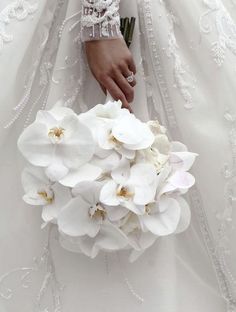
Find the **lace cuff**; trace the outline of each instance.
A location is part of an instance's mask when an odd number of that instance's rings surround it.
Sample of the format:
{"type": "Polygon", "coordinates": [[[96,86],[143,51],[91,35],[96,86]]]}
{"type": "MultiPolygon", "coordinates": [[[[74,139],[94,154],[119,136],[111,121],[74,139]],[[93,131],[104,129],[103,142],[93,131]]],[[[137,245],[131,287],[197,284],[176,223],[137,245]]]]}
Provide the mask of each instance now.
{"type": "Polygon", "coordinates": [[[120,25],[119,6],[120,0],[82,0],[82,21],[81,19],[82,26],[82,41],[86,41],[122,37],[120,30],[120,25]]]}

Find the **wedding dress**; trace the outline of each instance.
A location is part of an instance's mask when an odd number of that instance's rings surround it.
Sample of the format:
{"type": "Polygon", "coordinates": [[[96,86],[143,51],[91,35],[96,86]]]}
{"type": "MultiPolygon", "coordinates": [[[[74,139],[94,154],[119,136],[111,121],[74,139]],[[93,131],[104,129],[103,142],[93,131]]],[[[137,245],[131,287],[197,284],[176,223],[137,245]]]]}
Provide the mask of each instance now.
{"type": "MultiPolygon", "coordinates": [[[[105,102],[104,96],[88,69],[81,40],[81,2],[76,0],[1,0],[0,5],[0,140],[1,144],[0,163],[0,312],[31,311],[73,312],[78,311],[95,312],[141,311],[156,312],[231,312],[236,311],[236,249],[234,241],[235,233],[236,125],[235,87],[236,31],[236,1],[229,0],[122,0],[120,4],[120,16],[136,16],[136,25],[131,49],[137,65],[137,83],[133,108],[135,114],[143,120],[157,118],[166,127],[171,138],[185,143],[190,150],[200,154],[192,170],[196,178],[196,186],[192,188],[188,198],[192,213],[192,221],[187,231],[181,234],[161,238],[134,263],[129,263],[126,253],[102,254],[93,260],[83,255],[67,251],[59,245],[56,229],[48,227],[41,229],[41,208],[30,207],[23,202],[20,175],[24,161],[18,154],[16,143],[20,133],[34,118],[37,110],[52,107],[58,100],[77,111],[85,111],[96,104],[105,102]]],[[[101,34],[109,39],[120,34],[115,23],[107,33],[86,29],[84,35],[87,39],[101,34]]],[[[111,5],[112,1],[107,1],[107,5],[111,5]]]]}

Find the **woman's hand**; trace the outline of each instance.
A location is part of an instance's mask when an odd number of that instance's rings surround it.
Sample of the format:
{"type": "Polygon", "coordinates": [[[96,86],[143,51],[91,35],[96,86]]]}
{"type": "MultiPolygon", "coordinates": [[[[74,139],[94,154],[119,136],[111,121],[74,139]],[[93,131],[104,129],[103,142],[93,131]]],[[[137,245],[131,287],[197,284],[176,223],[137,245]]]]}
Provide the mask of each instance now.
{"type": "Polygon", "coordinates": [[[99,83],[104,92],[106,93],[106,89],[110,93],[115,100],[121,100],[123,104],[123,107],[127,108],[131,110],[129,103],[133,102],[134,94],[134,87],[136,83],[135,78],[133,82],[129,83],[126,78],[131,75],[136,73],[136,69],[132,55],[122,37],[117,39],[99,40],[93,41],[89,41],[85,43],[85,47],[88,61],[90,68],[94,76],[99,83]]]}

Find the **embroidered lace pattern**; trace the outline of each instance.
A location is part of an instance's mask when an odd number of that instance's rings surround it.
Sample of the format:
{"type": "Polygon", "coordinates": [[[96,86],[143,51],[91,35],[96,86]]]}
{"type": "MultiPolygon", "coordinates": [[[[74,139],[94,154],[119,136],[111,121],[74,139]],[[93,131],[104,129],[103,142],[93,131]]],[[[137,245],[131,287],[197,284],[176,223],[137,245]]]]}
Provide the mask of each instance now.
{"type": "Polygon", "coordinates": [[[195,89],[196,80],[190,72],[187,65],[184,61],[180,55],[179,51],[179,47],[175,35],[175,27],[179,26],[179,20],[169,8],[167,4],[165,4],[166,8],[169,12],[167,18],[168,16],[169,23],[168,46],[166,50],[166,54],[168,58],[172,59],[173,63],[173,67],[174,87],[179,90],[180,93],[185,102],[184,106],[186,109],[190,109],[194,107],[192,91],[195,89]]]}
{"type": "Polygon", "coordinates": [[[218,36],[211,44],[211,55],[213,59],[218,66],[222,66],[224,62],[228,50],[236,56],[236,25],[229,13],[224,6],[221,1],[217,0],[203,0],[204,5],[207,7],[207,11],[204,12],[200,17],[199,23],[201,32],[205,34],[211,34],[216,27],[216,32],[218,36]]]}
{"type": "Polygon", "coordinates": [[[120,0],[82,0],[82,16],[81,20],[82,26],[82,40],[85,41],[100,39],[121,37],[120,27],[119,4],[120,0]]]}
{"type": "Polygon", "coordinates": [[[39,4],[35,3],[31,4],[29,1],[25,0],[18,0],[13,2],[7,6],[1,11],[0,12],[0,53],[3,48],[5,44],[11,42],[13,39],[13,34],[9,33],[7,29],[9,24],[14,20],[16,20],[20,21],[24,20],[29,16],[33,14],[37,9],[39,4]]]}
{"type": "MultiPolygon", "coordinates": [[[[232,286],[232,275],[225,260],[224,254],[215,241],[208,223],[207,218],[200,193],[196,186],[191,189],[189,194],[191,205],[197,214],[202,235],[211,259],[214,265],[222,294],[227,303],[227,312],[236,312],[236,301],[234,295],[234,290],[232,286]]],[[[143,16],[145,29],[148,35],[150,51],[153,59],[157,62],[155,66],[156,82],[162,93],[163,106],[166,114],[167,121],[167,125],[171,131],[170,136],[177,133],[181,141],[181,134],[178,127],[173,109],[173,104],[170,98],[168,88],[164,79],[163,78],[163,70],[158,61],[160,58],[160,53],[153,31],[153,22],[151,0],[143,0],[143,16]]]]}

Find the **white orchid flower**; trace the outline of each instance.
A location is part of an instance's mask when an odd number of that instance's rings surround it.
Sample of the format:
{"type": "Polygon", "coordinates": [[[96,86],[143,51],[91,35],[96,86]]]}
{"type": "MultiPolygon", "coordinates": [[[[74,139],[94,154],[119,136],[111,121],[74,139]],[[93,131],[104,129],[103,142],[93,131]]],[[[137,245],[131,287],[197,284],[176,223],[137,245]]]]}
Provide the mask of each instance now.
{"type": "Polygon", "coordinates": [[[113,120],[125,115],[130,114],[130,112],[126,109],[122,109],[122,103],[119,99],[118,101],[108,101],[107,103],[103,104],[99,104],[94,107],[85,113],[80,115],[81,117],[84,115],[88,115],[90,114],[95,116],[98,118],[106,120],[113,120]]]}
{"type": "Polygon", "coordinates": [[[152,233],[158,236],[163,236],[171,234],[176,230],[179,222],[181,213],[181,209],[178,201],[172,198],[164,196],[160,198],[159,202],[149,203],[151,204],[146,205],[145,210],[146,213],[139,218],[141,226],[144,232],[150,231],[152,233]]]}
{"type": "Polygon", "coordinates": [[[119,153],[129,159],[133,159],[135,155],[135,151],[149,147],[154,142],[154,136],[148,125],[142,122],[127,110],[121,108],[121,101],[117,102],[109,102],[104,105],[98,105],[91,110],[79,116],[79,119],[84,123],[89,124],[96,142],[98,146],[97,153],[101,150],[110,150],[115,149],[119,153]]]}
{"type": "Polygon", "coordinates": [[[35,122],[25,129],[18,140],[18,147],[26,159],[33,165],[46,168],[46,173],[51,180],[57,181],[66,176],[70,168],[76,168],[88,162],[93,156],[95,145],[92,135],[89,129],[79,121],[75,113],[71,109],[60,107],[56,107],[49,111],[39,111],[36,118],[35,122]]]}
{"type": "Polygon", "coordinates": [[[65,233],[60,233],[60,243],[62,247],[70,251],[75,252],[82,253],[91,258],[95,258],[98,255],[99,251],[103,250],[107,252],[111,252],[119,250],[126,249],[128,244],[128,240],[126,235],[120,230],[115,226],[111,224],[104,224],[100,230],[96,237],[91,237],[87,235],[82,236],[78,237],[73,237],[63,234],[65,233]]]}
{"type": "Polygon", "coordinates": [[[104,149],[114,149],[118,152],[125,157],[129,159],[133,159],[137,150],[141,150],[151,146],[154,141],[154,136],[148,126],[135,117],[132,113],[121,117],[115,121],[112,127],[103,128],[99,135],[99,146],[104,149]]]}
{"type": "Polygon", "coordinates": [[[76,169],[70,169],[67,175],[58,181],[62,184],[62,185],[74,188],[78,183],[86,181],[94,181],[98,179],[101,179],[109,174],[111,170],[118,166],[119,162],[120,162],[120,158],[119,154],[114,151],[112,151],[106,157],[102,158],[95,156],[87,163],[81,166],[76,169]]]}
{"type": "Polygon", "coordinates": [[[71,193],[69,189],[64,187],[57,183],[52,183],[47,177],[44,172],[42,168],[28,167],[30,168],[25,168],[22,174],[22,183],[25,193],[23,197],[24,201],[31,205],[39,205],[43,206],[42,217],[46,223],[51,222],[56,223],[58,214],[61,209],[71,198],[71,193]]]}
{"type": "Polygon", "coordinates": [[[172,165],[173,169],[177,171],[177,170],[182,171],[186,171],[190,170],[198,155],[197,153],[193,153],[188,151],[187,147],[183,144],[179,142],[175,141],[171,143],[170,163],[172,165]]]}
{"type": "Polygon", "coordinates": [[[157,134],[154,141],[152,145],[146,149],[137,152],[136,159],[135,157],[136,162],[144,161],[153,164],[156,168],[157,172],[160,172],[165,165],[168,161],[170,156],[170,146],[171,146],[167,136],[164,134],[157,134]]]}
{"type": "Polygon", "coordinates": [[[127,212],[123,207],[108,207],[108,209],[99,201],[100,191],[102,186],[102,182],[82,182],[77,185],[73,190],[73,195],[77,196],[71,200],[63,209],[58,217],[58,226],[60,231],[65,234],[73,237],[80,236],[88,235],[89,237],[93,237],[97,236],[99,232],[102,228],[104,224],[110,224],[111,222],[123,217],[127,212]]]}
{"type": "Polygon", "coordinates": [[[169,161],[169,168],[171,168],[169,175],[165,180],[162,188],[159,193],[159,197],[165,193],[167,194],[173,192],[183,194],[187,192],[195,183],[195,178],[191,173],[187,172],[192,166],[198,154],[194,153],[188,152],[187,147],[183,144],[179,142],[171,142],[171,149],[169,161]]]}
{"type": "Polygon", "coordinates": [[[156,192],[157,174],[154,166],[150,164],[145,163],[135,164],[130,168],[130,164],[128,160],[123,159],[120,164],[116,169],[112,171],[111,175],[112,179],[108,180],[102,188],[100,196],[100,201],[105,204],[109,206],[123,206],[137,214],[143,214],[145,210],[144,205],[154,200],[156,192]]]}
{"type": "Polygon", "coordinates": [[[141,228],[140,227],[140,223],[139,219],[137,215],[131,212],[127,215],[121,220],[120,225],[121,230],[126,234],[129,240],[129,244],[132,250],[129,259],[130,262],[133,262],[137,260],[145,251],[149,247],[154,244],[158,237],[152,233],[150,232],[143,232],[141,228]]]}
{"type": "Polygon", "coordinates": [[[93,135],[94,139],[97,144],[95,154],[102,158],[109,156],[108,151],[101,148],[98,143],[101,135],[109,129],[108,131],[110,131],[115,121],[120,117],[131,113],[126,109],[121,109],[122,105],[121,101],[110,101],[105,104],[99,104],[94,107],[88,111],[79,115],[78,117],[80,121],[86,125],[88,125],[93,135]]]}
{"type": "Polygon", "coordinates": [[[147,124],[155,136],[161,134],[166,134],[167,131],[165,127],[160,124],[158,120],[151,120],[147,122],[147,124]]]}
{"type": "Polygon", "coordinates": [[[99,167],[90,163],[88,163],[81,166],[76,169],[70,169],[68,173],[68,174],[58,181],[63,185],[69,187],[74,187],[79,183],[85,181],[94,181],[100,177],[102,173],[102,168],[99,167]]]}
{"type": "Polygon", "coordinates": [[[104,157],[94,156],[90,162],[92,164],[97,167],[101,168],[102,172],[103,175],[107,175],[119,165],[121,158],[119,154],[115,151],[109,151],[108,155],[107,155],[104,157]]]}

